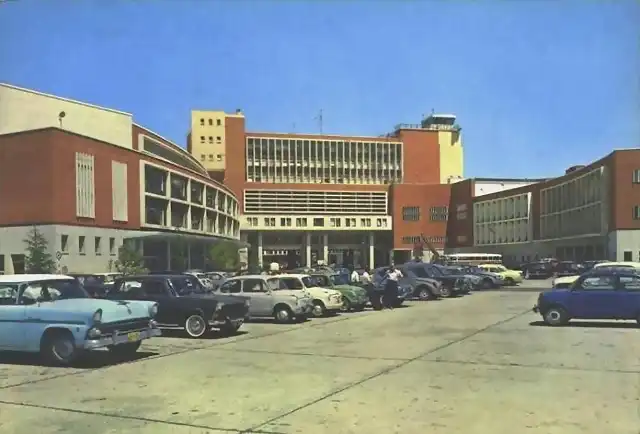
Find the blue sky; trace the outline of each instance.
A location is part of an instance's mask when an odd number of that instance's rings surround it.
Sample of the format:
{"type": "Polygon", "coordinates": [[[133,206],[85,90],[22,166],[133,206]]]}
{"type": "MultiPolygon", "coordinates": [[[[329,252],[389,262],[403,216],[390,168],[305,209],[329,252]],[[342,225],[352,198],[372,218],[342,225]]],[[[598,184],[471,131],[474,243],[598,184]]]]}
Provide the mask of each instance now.
{"type": "Polygon", "coordinates": [[[69,1],[24,0],[0,4],[0,81],[134,113],[136,121],[184,146],[191,109],[244,109],[248,130],[318,132],[317,111],[324,109],[324,132],[337,134],[376,135],[390,131],[395,123],[417,123],[425,112],[456,113],[464,132],[466,176],[503,177],[534,177],[559,175],[569,165],[589,162],[610,152],[615,147],[640,147],[640,3],[630,0],[591,2],[582,0],[544,1],[281,1],[241,0],[69,1]]]}

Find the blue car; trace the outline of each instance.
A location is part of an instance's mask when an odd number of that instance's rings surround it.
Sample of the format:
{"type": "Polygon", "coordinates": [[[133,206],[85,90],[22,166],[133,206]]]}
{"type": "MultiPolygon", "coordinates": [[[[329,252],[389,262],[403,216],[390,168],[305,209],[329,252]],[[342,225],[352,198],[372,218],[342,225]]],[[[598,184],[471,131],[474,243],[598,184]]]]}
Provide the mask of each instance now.
{"type": "Polygon", "coordinates": [[[77,280],[70,276],[54,275],[6,275],[0,277],[0,350],[40,353],[46,361],[56,365],[69,365],[86,351],[102,348],[107,348],[117,356],[125,357],[133,355],[139,348],[143,340],[161,334],[154,319],[158,308],[156,302],[142,301],[115,301],[91,298],[77,280]]]}
{"type": "Polygon", "coordinates": [[[546,291],[540,294],[533,311],[541,315],[545,323],[554,326],[566,325],[571,319],[602,320],[637,320],[640,324],[640,276],[636,270],[611,268],[609,269],[596,269],[580,276],[570,288],[546,291]]]}

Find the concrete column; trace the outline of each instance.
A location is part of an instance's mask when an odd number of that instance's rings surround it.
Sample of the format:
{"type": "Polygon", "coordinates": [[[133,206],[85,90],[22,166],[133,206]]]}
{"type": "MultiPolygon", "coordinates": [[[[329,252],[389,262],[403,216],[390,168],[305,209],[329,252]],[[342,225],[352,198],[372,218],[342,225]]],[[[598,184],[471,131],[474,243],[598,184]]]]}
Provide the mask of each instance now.
{"type": "Polygon", "coordinates": [[[370,231],[368,235],[369,254],[368,257],[368,265],[370,269],[374,269],[375,265],[374,258],[375,254],[374,247],[375,245],[374,232],[370,231]]]}
{"type": "Polygon", "coordinates": [[[262,232],[258,232],[257,235],[257,259],[258,265],[262,270],[263,264],[263,236],[262,232]]]}
{"type": "Polygon", "coordinates": [[[12,259],[11,254],[7,253],[5,254],[4,255],[4,262],[3,260],[4,266],[4,274],[8,275],[10,274],[14,274],[15,272],[12,259]]]}
{"type": "Polygon", "coordinates": [[[190,242],[187,242],[187,268],[189,271],[192,267],[191,260],[191,247],[192,247],[190,242]]]}
{"type": "Polygon", "coordinates": [[[329,255],[328,238],[328,234],[323,234],[322,239],[322,257],[324,261],[325,265],[329,265],[329,255]]]}
{"type": "Polygon", "coordinates": [[[311,259],[311,233],[306,231],[305,235],[305,239],[306,259],[306,264],[307,268],[312,266],[311,259]]]}
{"type": "Polygon", "coordinates": [[[393,255],[394,251],[392,248],[389,252],[389,264],[392,264],[393,262],[393,255]]]}
{"type": "Polygon", "coordinates": [[[166,242],[166,249],[167,261],[167,265],[168,271],[171,271],[171,242],[172,241],[168,240],[166,242]]]}

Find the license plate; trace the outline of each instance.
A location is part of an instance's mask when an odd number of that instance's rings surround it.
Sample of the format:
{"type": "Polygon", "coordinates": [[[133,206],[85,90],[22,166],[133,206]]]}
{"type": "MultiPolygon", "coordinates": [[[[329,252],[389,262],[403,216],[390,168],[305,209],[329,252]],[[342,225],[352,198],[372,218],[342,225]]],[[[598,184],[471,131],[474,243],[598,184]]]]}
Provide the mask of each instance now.
{"type": "Polygon", "coordinates": [[[140,340],[140,332],[130,332],[132,333],[128,333],[127,338],[129,342],[134,342],[140,340]]]}

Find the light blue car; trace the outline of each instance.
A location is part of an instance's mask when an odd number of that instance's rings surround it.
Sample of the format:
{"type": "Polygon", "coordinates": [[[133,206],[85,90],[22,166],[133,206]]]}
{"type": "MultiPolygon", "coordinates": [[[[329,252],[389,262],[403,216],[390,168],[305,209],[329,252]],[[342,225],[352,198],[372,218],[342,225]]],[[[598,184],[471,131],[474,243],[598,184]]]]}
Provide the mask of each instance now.
{"type": "Polygon", "coordinates": [[[80,284],[72,277],[60,275],[0,275],[0,351],[14,351],[40,353],[48,362],[58,365],[69,365],[87,350],[106,348],[119,357],[130,357],[137,351],[143,339],[162,335],[154,319],[158,309],[157,303],[148,301],[115,301],[91,298],[80,284]]]}

